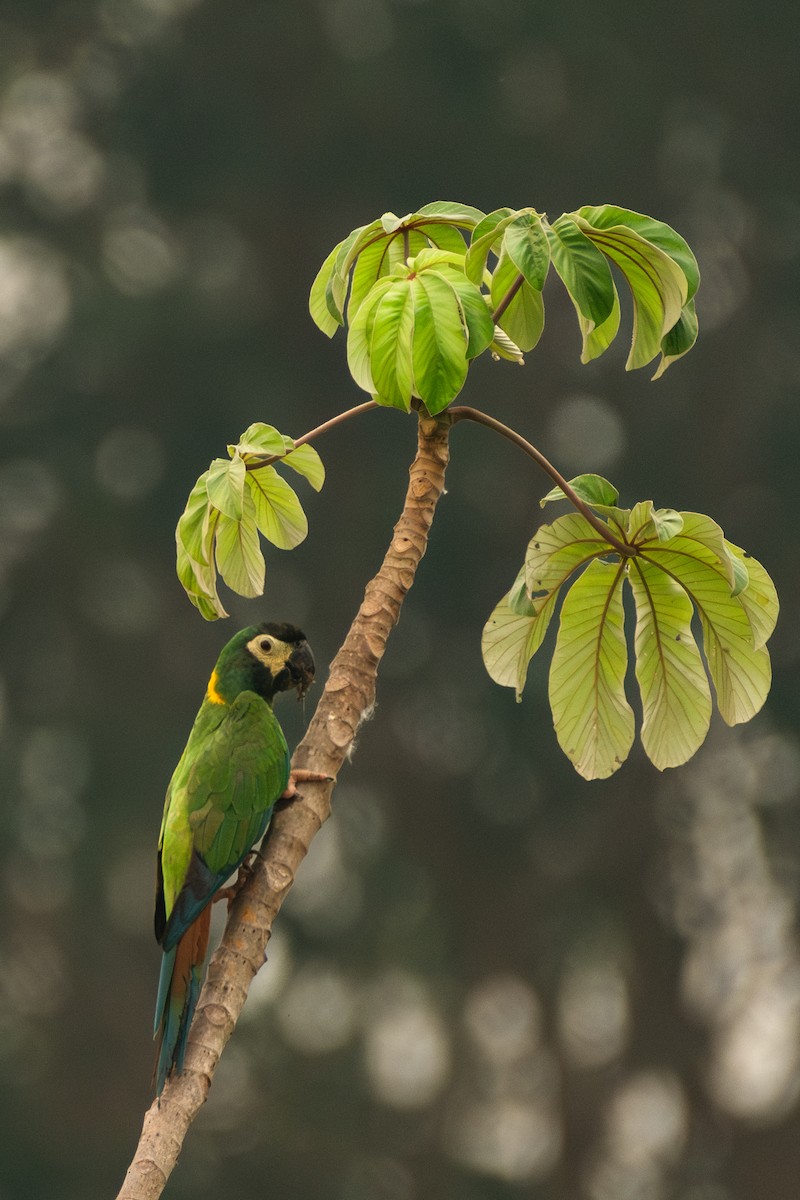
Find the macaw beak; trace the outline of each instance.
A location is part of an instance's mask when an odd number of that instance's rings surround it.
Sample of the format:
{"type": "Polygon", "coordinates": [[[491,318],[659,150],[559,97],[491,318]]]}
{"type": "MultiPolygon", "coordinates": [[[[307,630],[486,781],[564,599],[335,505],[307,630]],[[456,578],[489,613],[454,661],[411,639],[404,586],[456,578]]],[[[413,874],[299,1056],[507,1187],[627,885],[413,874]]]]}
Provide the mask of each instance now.
{"type": "Polygon", "coordinates": [[[289,672],[291,681],[289,686],[297,688],[299,698],[304,697],[313,682],[315,675],[315,665],[313,656],[308,642],[304,640],[298,644],[289,657],[286,664],[289,672]]]}

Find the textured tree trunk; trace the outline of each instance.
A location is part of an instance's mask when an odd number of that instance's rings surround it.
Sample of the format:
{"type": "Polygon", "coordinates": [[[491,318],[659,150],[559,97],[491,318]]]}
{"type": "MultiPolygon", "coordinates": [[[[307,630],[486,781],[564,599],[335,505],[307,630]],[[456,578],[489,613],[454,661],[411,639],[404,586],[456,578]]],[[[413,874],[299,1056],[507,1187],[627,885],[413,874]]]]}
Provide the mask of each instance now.
{"type": "MultiPolygon", "coordinates": [[[[154,1101],[146,1114],[140,1140],[117,1200],[152,1200],[160,1196],[177,1161],[187,1131],[207,1097],[219,1058],[235,1027],[254,976],[263,965],[273,922],[315,834],[330,814],[331,784],[302,784],[302,795],[276,813],[252,875],[235,900],[222,941],[212,958],[191,1030],[184,1073],[169,1080],[159,1101],[154,1101]]],[[[367,586],[363,602],[336,657],[313,718],[292,760],[294,768],[306,768],[335,777],[352,748],[360,724],[371,715],[375,700],[378,665],[425,551],[435,508],[443,492],[451,417],[444,413],[438,418],[420,417],[417,455],[412,464],[404,506],[380,570],[367,586]]]]}

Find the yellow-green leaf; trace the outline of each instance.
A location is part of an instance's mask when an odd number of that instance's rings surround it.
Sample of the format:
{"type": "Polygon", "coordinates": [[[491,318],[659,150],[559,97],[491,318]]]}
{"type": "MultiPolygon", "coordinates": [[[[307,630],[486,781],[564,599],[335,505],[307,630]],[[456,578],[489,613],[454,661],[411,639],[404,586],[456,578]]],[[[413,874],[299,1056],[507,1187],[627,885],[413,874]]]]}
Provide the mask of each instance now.
{"type": "Polygon", "coordinates": [[[558,594],[557,590],[528,604],[527,613],[521,614],[512,606],[511,596],[523,581],[521,572],[514,586],[495,608],[484,626],[482,637],[482,656],[487,671],[492,679],[502,686],[514,687],[518,700],[523,690],[529,662],[541,645],[554,611],[558,594]]]}
{"type": "Polygon", "coordinates": [[[526,583],[530,594],[549,592],[560,587],[572,572],[591,559],[612,552],[613,547],[602,539],[590,523],[580,513],[569,513],[550,524],[541,526],[529,544],[526,552],[525,571],[526,583]]]}
{"type": "Polygon", "coordinates": [[[680,584],[657,566],[640,556],[630,561],[629,573],[637,614],[635,642],[636,674],[642,698],[643,718],[641,737],[645,752],[658,769],[677,766],[688,760],[703,742],[710,722],[711,704],[709,684],[691,628],[692,603],[680,584]]]}
{"type": "Polygon", "coordinates": [[[627,665],[627,650],[624,631],[621,587],[625,565],[596,561],[592,562],[567,592],[562,609],[558,635],[549,678],[549,697],[558,741],[578,772],[587,779],[606,778],[616,771],[627,757],[634,738],[634,714],[625,696],[624,683],[627,665]]]}
{"type": "Polygon", "coordinates": [[[216,560],[219,571],[228,586],[240,595],[251,598],[262,594],[264,589],[265,565],[261,551],[255,517],[255,504],[249,491],[245,491],[243,502],[243,516],[238,521],[221,514],[218,523],[216,537],[216,560]]]}
{"type": "Polygon", "coordinates": [[[297,496],[291,486],[270,466],[247,473],[248,492],[254,504],[254,521],[258,528],[271,543],[282,549],[292,549],[305,539],[308,530],[307,519],[297,496]]]}

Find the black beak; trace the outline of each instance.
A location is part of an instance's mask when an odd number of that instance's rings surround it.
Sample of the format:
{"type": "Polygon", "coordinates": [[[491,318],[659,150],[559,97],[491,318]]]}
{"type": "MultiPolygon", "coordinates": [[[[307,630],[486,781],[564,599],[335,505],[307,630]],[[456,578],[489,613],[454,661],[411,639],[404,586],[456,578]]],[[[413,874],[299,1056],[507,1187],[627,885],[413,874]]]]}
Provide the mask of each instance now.
{"type": "Polygon", "coordinates": [[[313,656],[308,642],[303,640],[294,649],[286,664],[290,674],[291,686],[297,688],[299,698],[304,697],[313,682],[315,674],[315,665],[313,656]]]}

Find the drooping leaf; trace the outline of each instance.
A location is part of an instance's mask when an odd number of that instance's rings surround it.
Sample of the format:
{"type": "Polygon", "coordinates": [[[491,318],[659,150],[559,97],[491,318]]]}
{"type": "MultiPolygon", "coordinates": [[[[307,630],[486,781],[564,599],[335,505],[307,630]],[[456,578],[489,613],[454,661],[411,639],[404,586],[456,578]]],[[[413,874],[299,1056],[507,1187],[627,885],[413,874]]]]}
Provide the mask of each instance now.
{"type": "Polygon", "coordinates": [[[329,310],[326,295],[327,287],[342,243],[338,243],[331,251],[323,263],[312,285],[309,300],[309,311],[312,319],[319,329],[329,337],[333,336],[342,323],[329,310]]]}
{"type": "Polygon", "coordinates": [[[255,505],[250,491],[245,491],[243,501],[243,516],[236,521],[221,513],[219,518],[216,535],[216,560],[219,571],[228,586],[240,595],[251,598],[263,594],[265,575],[265,563],[261,552],[255,515],[255,505]]]}
{"type": "Polygon", "coordinates": [[[603,254],[569,216],[564,215],[546,227],[550,243],[552,261],[580,317],[585,351],[587,334],[601,326],[611,318],[615,307],[616,292],[607,260],[603,254]]]}
{"type": "Polygon", "coordinates": [[[726,540],[725,544],[733,559],[734,563],[744,567],[747,573],[747,586],[734,592],[745,611],[750,623],[754,647],[758,648],[764,645],[774,630],[779,613],[779,602],[774,583],[761,563],[734,544],[726,540]]]}
{"type": "Polygon", "coordinates": [[[501,208],[489,214],[475,227],[465,262],[465,272],[468,278],[478,286],[482,283],[488,255],[493,249],[498,251],[502,232],[510,221],[514,219],[515,213],[510,208],[501,208]]]}
{"type": "Polygon", "coordinates": [[[357,385],[372,395],[376,390],[371,371],[370,357],[373,327],[377,308],[383,296],[397,284],[397,277],[393,276],[379,280],[362,302],[348,330],[347,343],[347,359],[350,372],[357,385]]]}
{"type": "Polygon", "coordinates": [[[523,689],[529,662],[541,645],[553,614],[558,594],[557,590],[526,604],[527,611],[521,614],[512,605],[512,596],[524,589],[524,577],[521,571],[514,586],[495,608],[484,627],[482,638],[482,655],[487,671],[493,680],[502,686],[514,687],[519,700],[523,689]]]}
{"type": "Polygon", "coordinates": [[[613,296],[613,305],[610,314],[604,321],[597,325],[586,319],[576,306],[576,311],[582,338],[581,363],[586,364],[601,356],[608,348],[615,338],[618,332],[620,323],[620,308],[619,299],[616,287],[612,278],[613,296]]]}
{"type": "Polygon", "coordinates": [[[484,219],[484,214],[477,208],[457,202],[436,201],[422,206],[415,216],[442,220],[463,228],[472,229],[484,219]]]}
{"type": "Polygon", "coordinates": [[[687,301],[695,294],[700,280],[699,268],[695,257],[688,244],[675,230],[665,223],[640,213],[613,205],[606,204],[598,206],[583,206],[576,215],[595,228],[602,229],[625,226],[632,230],[641,238],[656,246],[674,261],[684,274],[687,288],[687,301]]]}
{"type": "Polygon", "coordinates": [[[701,613],[705,653],[716,692],[717,704],[721,715],[728,725],[733,725],[748,721],[763,707],[771,685],[771,661],[766,647],[755,648],[750,640],[735,637],[718,624],[714,625],[701,613]]]}
{"type": "Polygon", "coordinates": [[[217,595],[213,559],[213,540],[219,515],[218,510],[210,508],[206,486],[207,472],[196,481],[176,529],[177,575],[190,600],[207,620],[228,616],[217,595]]]}
{"type": "Polygon", "coordinates": [[[446,270],[439,271],[448,284],[453,288],[460,310],[467,337],[466,357],[469,361],[482,353],[491,343],[494,337],[494,325],[491,314],[483,295],[460,271],[446,270]]]}
{"type": "Polygon", "coordinates": [[[645,752],[658,769],[677,766],[688,760],[703,742],[709,726],[711,711],[710,689],[691,627],[692,603],[680,584],[668,574],[641,556],[629,563],[629,576],[636,607],[636,674],[642,698],[643,718],[641,737],[645,752]]]}
{"type": "Polygon", "coordinates": [[[541,292],[530,286],[524,279],[518,284],[521,273],[503,249],[491,279],[491,298],[493,307],[496,313],[513,286],[518,288],[502,313],[498,315],[497,322],[501,328],[522,351],[528,351],[534,348],[541,336],[544,326],[544,307],[541,292]]]}
{"type": "Polygon", "coordinates": [[[231,461],[219,458],[213,460],[207,473],[206,484],[209,500],[220,512],[230,519],[236,521],[241,518],[246,470],[244,461],[236,453],[231,461]]]}
{"type": "Polygon", "coordinates": [[[618,225],[597,227],[578,215],[577,223],[584,234],[620,268],[630,288],[634,304],[633,338],[626,369],[635,369],[652,361],[660,353],[662,340],[680,319],[682,310],[688,299],[688,284],[683,271],[669,255],[628,226],[618,225]]]}
{"type": "Polygon", "coordinates": [[[398,279],[383,295],[375,306],[369,350],[370,373],[380,402],[408,412],[413,392],[412,343],[414,328],[414,301],[410,279],[398,279]]]}
{"type": "Polygon", "coordinates": [[[445,409],[462,388],[467,374],[466,335],[462,324],[460,311],[453,289],[435,272],[417,273],[411,281],[414,309],[412,352],[415,393],[423,400],[431,414],[435,415],[445,409]]]}
{"type": "Polygon", "coordinates": [[[627,665],[627,650],[624,631],[621,587],[625,565],[594,560],[567,592],[562,608],[558,635],[549,678],[549,696],[558,741],[578,772],[587,779],[606,778],[616,771],[628,755],[634,736],[634,714],[625,696],[624,682],[627,665]]]}
{"type": "Polygon", "coordinates": [[[248,494],[252,498],[254,523],[264,536],[279,549],[292,549],[306,538],[308,529],[307,520],[297,495],[291,487],[276,471],[274,467],[270,466],[247,473],[248,494]]]}
{"type": "Polygon", "coordinates": [[[525,566],[525,576],[528,589],[531,594],[555,590],[580,566],[599,556],[613,552],[612,545],[604,541],[584,516],[578,513],[569,513],[550,524],[541,526],[527,548],[525,566]]]}
{"type": "MultiPolygon", "coordinates": [[[[618,490],[608,480],[596,474],[582,474],[568,481],[571,487],[581,500],[590,505],[614,506],[619,495],[618,490]]],[[[547,503],[567,499],[561,487],[556,486],[540,500],[540,507],[544,507],[547,503]]]]}
{"type": "Polygon", "coordinates": [[[541,291],[547,276],[550,264],[550,251],[548,238],[539,215],[531,210],[519,214],[509,223],[504,232],[503,245],[504,252],[534,290],[541,291]]]}
{"type": "Polygon", "coordinates": [[[661,351],[662,357],[658,368],[653,376],[653,380],[660,378],[670,365],[685,355],[695,344],[698,334],[698,322],[695,309],[695,303],[692,298],[684,307],[677,322],[664,336],[661,343],[661,351]]]}
{"type": "MultiPolygon", "coordinates": [[[[293,470],[306,478],[314,490],[319,492],[324,484],[325,476],[325,469],[319,454],[315,448],[307,443],[298,447],[290,448],[282,461],[293,470]]],[[[289,447],[293,446],[292,440],[287,438],[285,442],[289,447]]]]}
{"type": "Polygon", "coordinates": [[[348,287],[350,273],[361,252],[375,240],[380,239],[383,235],[383,225],[381,220],[377,220],[357,228],[339,245],[339,250],[329,276],[325,295],[329,312],[341,325],[344,320],[344,308],[348,287]]]}

